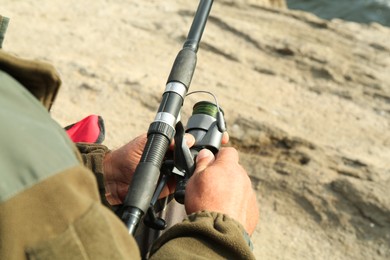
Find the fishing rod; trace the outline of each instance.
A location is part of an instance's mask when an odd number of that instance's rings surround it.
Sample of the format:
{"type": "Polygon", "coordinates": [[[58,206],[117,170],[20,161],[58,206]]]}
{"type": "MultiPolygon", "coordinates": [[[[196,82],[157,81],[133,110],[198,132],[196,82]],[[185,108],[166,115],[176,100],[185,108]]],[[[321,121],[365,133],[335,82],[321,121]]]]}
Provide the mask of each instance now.
{"type": "Polygon", "coordinates": [[[174,153],[176,157],[168,172],[175,172],[178,178],[175,196],[179,202],[184,203],[185,184],[195,168],[194,159],[197,150],[208,148],[214,152],[218,151],[222,138],[222,134],[225,130],[224,126],[223,113],[219,106],[210,102],[200,102],[194,106],[194,111],[188,123],[187,132],[191,132],[195,137],[195,145],[189,150],[184,141],[184,128],[178,119],[195,70],[199,45],[212,6],[213,0],[201,0],[199,4],[187,37],[175,60],[167,81],[166,87],[154,121],[150,124],[147,135],[147,141],[139,163],[134,174],[125,199],[120,211],[122,221],[126,224],[129,234],[134,235],[141,219],[148,212],[150,226],[157,229],[162,229],[166,226],[164,221],[154,216],[153,206],[169,177],[169,174],[163,174],[162,168],[166,165],[166,155],[170,144],[175,137],[176,147],[174,153]]]}

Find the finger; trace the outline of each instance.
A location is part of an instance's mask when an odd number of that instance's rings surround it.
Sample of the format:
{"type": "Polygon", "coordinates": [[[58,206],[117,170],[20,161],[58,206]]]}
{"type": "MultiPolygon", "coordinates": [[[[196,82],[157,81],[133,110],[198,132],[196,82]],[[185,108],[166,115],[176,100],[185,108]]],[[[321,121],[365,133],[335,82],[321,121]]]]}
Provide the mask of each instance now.
{"type": "Polygon", "coordinates": [[[187,145],[188,147],[192,147],[195,143],[195,137],[193,135],[186,133],[184,137],[187,145]]]}
{"type": "Polygon", "coordinates": [[[167,183],[164,187],[160,194],[159,199],[166,197],[175,192],[176,184],[176,180],[174,178],[170,178],[167,183]]]}
{"type": "Polygon", "coordinates": [[[202,149],[198,154],[196,160],[196,168],[194,174],[196,174],[203,171],[205,169],[212,163],[213,163],[215,159],[214,155],[210,150],[206,149],[202,149]]]}
{"type": "MultiPolygon", "coordinates": [[[[195,141],[195,139],[193,135],[187,133],[184,135],[184,139],[188,147],[192,147],[194,145],[195,141]]],[[[172,150],[174,149],[175,142],[173,138],[172,141],[170,144],[169,148],[172,150]]]]}
{"type": "Polygon", "coordinates": [[[239,159],[238,153],[236,149],[232,147],[222,147],[217,154],[215,161],[217,163],[229,163],[234,162],[238,163],[239,159]]]}
{"type": "Polygon", "coordinates": [[[227,144],[229,141],[229,136],[228,132],[225,131],[223,134],[221,142],[223,144],[227,144]]]}

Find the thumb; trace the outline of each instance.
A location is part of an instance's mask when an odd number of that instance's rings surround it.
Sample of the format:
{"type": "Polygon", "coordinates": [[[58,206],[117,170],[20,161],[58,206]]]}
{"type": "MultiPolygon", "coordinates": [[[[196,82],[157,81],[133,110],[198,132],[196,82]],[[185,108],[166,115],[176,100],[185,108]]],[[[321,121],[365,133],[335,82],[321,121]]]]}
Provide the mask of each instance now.
{"type": "Polygon", "coordinates": [[[196,158],[196,168],[194,174],[200,173],[201,172],[205,169],[211,164],[215,161],[215,159],[214,155],[210,150],[206,149],[202,149],[198,154],[196,158]]]}

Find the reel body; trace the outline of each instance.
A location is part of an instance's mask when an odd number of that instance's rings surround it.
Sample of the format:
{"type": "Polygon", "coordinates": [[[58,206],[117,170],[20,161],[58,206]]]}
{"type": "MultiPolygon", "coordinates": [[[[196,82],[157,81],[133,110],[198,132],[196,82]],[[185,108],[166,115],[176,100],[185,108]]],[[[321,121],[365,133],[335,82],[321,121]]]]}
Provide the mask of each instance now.
{"type": "Polygon", "coordinates": [[[173,153],[173,158],[168,157],[164,160],[161,172],[162,176],[150,204],[147,215],[144,220],[145,225],[158,230],[163,230],[166,226],[165,221],[157,216],[156,209],[156,205],[159,196],[163,188],[171,176],[176,177],[176,189],[174,195],[175,200],[180,204],[184,204],[185,194],[185,189],[187,182],[192,175],[195,169],[195,165],[196,157],[200,150],[204,149],[208,149],[215,154],[219,151],[221,144],[223,133],[226,129],[222,110],[218,105],[208,101],[200,101],[194,105],[192,114],[188,120],[186,130],[180,121],[176,124],[175,141],[175,145],[173,153]],[[195,139],[195,143],[190,149],[187,145],[184,138],[185,133],[193,135],[195,139]]]}

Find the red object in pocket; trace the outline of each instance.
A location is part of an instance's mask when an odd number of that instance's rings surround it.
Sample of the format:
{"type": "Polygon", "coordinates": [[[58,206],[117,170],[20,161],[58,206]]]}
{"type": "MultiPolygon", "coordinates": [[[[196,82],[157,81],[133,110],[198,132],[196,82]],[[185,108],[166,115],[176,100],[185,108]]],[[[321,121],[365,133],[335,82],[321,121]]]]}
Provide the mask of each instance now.
{"type": "Polygon", "coordinates": [[[65,127],[66,132],[73,142],[77,142],[96,143],[100,144],[104,141],[105,135],[104,121],[101,116],[95,115],[90,115],[80,121],[69,126],[65,127]]]}

